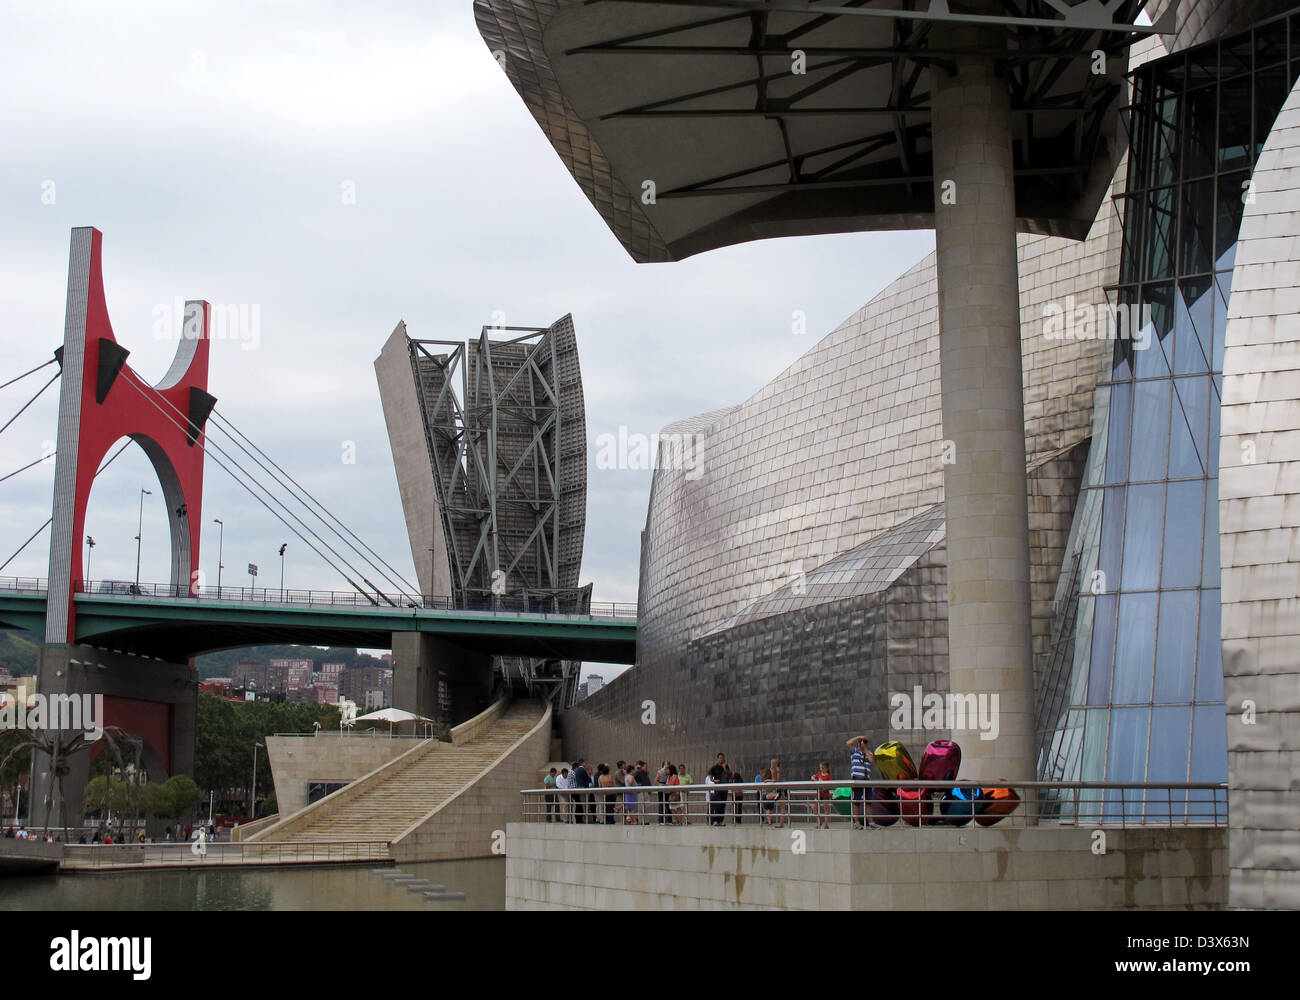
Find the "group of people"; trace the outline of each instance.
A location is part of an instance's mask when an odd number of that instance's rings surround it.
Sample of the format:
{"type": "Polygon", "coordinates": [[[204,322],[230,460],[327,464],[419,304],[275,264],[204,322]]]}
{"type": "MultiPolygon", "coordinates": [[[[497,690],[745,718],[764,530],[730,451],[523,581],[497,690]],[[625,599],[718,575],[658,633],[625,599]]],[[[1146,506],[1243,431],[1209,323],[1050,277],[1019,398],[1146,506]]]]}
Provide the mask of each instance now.
{"type": "MultiPolygon", "coordinates": [[[[665,760],[652,777],[646,761],[620,761],[612,768],[604,762],[592,768],[583,757],[566,767],[551,767],[543,780],[546,822],[604,823],[682,825],[691,823],[683,787],[696,784],[686,765],[665,760]],[[568,790],[609,789],[606,794],[561,795],[568,790]]],[[[749,795],[745,789],[724,787],[748,783],[738,766],[729,767],[725,753],[719,753],[704,778],[709,825],[742,824],[749,795]]],[[[766,826],[783,827],[790,822],[790,790],[781,787],[754,791],[755,817],[766,826]]],[[[850,753],[850,780],[870,781],[874,756],[868,748],[870,737],[863,735],[845,741],[850,753]]],[[[868,788],[852,789],[851,820],[855,829],[879,829],[871,819],[868,788]]],[[[831,827],[831,789],[818,790],[813,806],[818,828],[831,827]]],[[[779,784],[786,780],[780,759],[774,758],[751,779],[753,784],[779,784]]],[[[828,782],[835,780],[828,761],[822,761],[810,780],[828,782]]]]}
{"type": "MultiPolygon", "coordinates": [[[[6,828],[4,835],[4,839],[28,840],[40,840],[41,838],[24,827],[26,826],[19,826],[18,828],[10,827],[6,828]]],[[[55,842],[53,837],[47,834],[44,839],[47,842],[51,843],[55,842]]]]}
{"type": "MultiPolygon", "coordinates": [[[[211,843],[219,839],[219,830],[214,824],[202,825],[194,827],[177,825],[167,827],[165,834],[165,841],[189,841],[200,831],[204,832],[206,842],[211,843]]],[[[88,840],[87,835],[83,832],[77,842],[81,845],[110,845],[127,842],[120,830],[117,842],[108,828],[102,826],[95,830],[88,840]]],[[[5,829],[4,839],[31,840],[41,840],[39,836],[20,826],[16,829],[12,826],[5,829]]],[[[153,840],[141,828],[136,835],[136,842],[140,844],[152,844],[153,840]]],[[[47,835],[43,839],[48,843],[57,843],[62,841],[62,835],[47,835]]]]}

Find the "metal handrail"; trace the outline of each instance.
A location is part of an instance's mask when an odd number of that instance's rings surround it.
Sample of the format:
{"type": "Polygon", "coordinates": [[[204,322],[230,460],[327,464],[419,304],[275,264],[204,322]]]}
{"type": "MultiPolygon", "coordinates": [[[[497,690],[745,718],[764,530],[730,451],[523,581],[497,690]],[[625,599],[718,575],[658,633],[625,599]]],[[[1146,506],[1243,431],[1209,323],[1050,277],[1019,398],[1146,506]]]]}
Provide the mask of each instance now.
{"type": "Polygon", "coordinates": [[[529,788],[520,790],[524,822],[587,822],[643,825],[756,822],[780,826],[806,823],[881,822],[886,825],[964,828],[973,819],[980,826],[999,824],[1016,828],[1043,824],[1163,828],[1190,826],[1225,827],[1228,819],[1226,783],[1202,782],[1168,783],[1119,782],[977,781],[869,780],[834,779],[827,781],[748,782],[571,789],[529,788]],[[1019,797],[1009,813],[1003,800],[986,800],[972,809],[967,803],[943,801],[943,793],[955,789],[1014,789],[1019,797]],[[847,814],[841,814],[830,799],[819,796],[839,788],[864,790],[855,810],[850,798],[847,814]],[[898,791],[922,793],[907,801],[896,798],[898,791]]]}
{"type": "Polygon", "coordinates": [[[203,853],[196,852],[196,841],[94,845],[66,844],[63,852],[64,862],[73,867],[88,868],[170,865],[182,867],[280,863],[359,863],[391,860],[388,841],[255,842],[207,842],[203,853]]]}
{"type": "MultiPolygon", "coordinates": [[[[78,596],[83,599],[118,599],[212,601],[310,607],[345,607],[363,610],[394,611],[438,610],[474,613],[496,616],[559,618],[582,620],[597,618],[634,619],[638,611],[635,604],[612,602],[592,602],[587,611],[555,611],[533,606],[535,602],[524,596],[503,595],[490,600],[457,600],[449,596],[396,594],[363,594],[357,591],[305,590],[298,588],[224,586],[204,586],[195,592],[190,586],[109,580],[84,582],[78,596]],[[121,589],[100,592],[106,583],[121,589]]],[[[0,591],[48,593],[48,581],[44,578],[0,577],[0,591]]]]}

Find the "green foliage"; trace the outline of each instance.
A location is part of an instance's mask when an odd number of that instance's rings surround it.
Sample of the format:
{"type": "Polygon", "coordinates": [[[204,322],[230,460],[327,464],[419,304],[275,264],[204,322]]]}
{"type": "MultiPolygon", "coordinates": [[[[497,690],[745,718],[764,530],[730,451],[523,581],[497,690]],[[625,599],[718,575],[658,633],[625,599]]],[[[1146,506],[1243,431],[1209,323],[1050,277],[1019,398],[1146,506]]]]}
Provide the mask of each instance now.
{"type": "MultiPolygon", "coordinates": [[[[266,737],[280,733],[312,733],[317,723],[324,730],[338,730],[339,714],[336,706],[305,703],[244,702],[236,704],[201,691],[198,695],[195,778],[199,790],[215,789],[220,799],[225,790],[246,791],[252,778],[253,750],[257,743],[265,744],[266,737]]],[[[258,749],[257,794],[259,798],[270,793],[273,787],[273,777],[264,749],[258,749]]]]}
{"type": "Polygon", "coordinates": [[[85,788],[83,812],[87,815],[101,815],[107,812],[122,813],[133,811],[136,805],[134,795],[135,785],[115,779],[110,775],[101,775],[92,779],[85,788]]]}
{"type": "Polygon", "coordinates": [[[175,807],[175,800],[165,783],[149,782],[141,788],[140,805],[141,811],[151,816],[167,819],[174,818],[178,813],[175,807]]]}
{"type": "Polygon", "coordinates": [[[0,668],[7,669],[14,677],[37,674],[39,638],[36,634],[18,630],[0,629],[0,668]]]}
{"type": "Polygon", "coordinates": [[[183,775],[171,776],[162,786],[170,798],[173,811],[167,815],[179,817],[188,813],[201,804],[204,798],[197,785],[190,777],[183,775]]]}

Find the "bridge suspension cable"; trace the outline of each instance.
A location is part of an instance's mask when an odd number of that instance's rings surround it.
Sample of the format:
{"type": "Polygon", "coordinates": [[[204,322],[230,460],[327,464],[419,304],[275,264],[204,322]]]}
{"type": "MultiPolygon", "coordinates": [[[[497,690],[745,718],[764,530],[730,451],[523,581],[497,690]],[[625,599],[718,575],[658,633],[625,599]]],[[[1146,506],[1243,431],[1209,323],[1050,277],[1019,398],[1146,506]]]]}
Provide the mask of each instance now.
{"type": "Polygon", "coordinates": [[[47,460],[55,455],[55,452],[51,452],[10,473],[0,477],[0,483],[1,483],[47,460]]]}
{"type": "Polygon", "coordinates": [[[35,395],[16,412],[0,429],[1,434],[33,403],[59,378],[61,372],[56,372],[35,395]]]}
{"type": "Polygon", "coordinates": [[[19,375],[12,378],[0,385],[1,390],[46,367],[57,362],[58,358],[51,358],[51,359],[19,375]]]}
{"type": "Polygon", "coordinates": [[[248,450],[235,437],[244,441],[253,452],[265,459],[277,471],[273,472],[255,456],[249,455],[269,474],[273,476],[336,535],[360,557],[376,569],[380,575],[397,588],[399,592],[409,591],[414,594],[419,592],[419,588],[414,586],[372,549],[345,524],[235,426],[230,420],[214,410],[212,416],[219,420],[218,426],[248,454],[248,450]],[[374,560],[370,559],[348,540],[344,533],[356,541],[374,560]],[[311,504],[315,505],[326,517],[313,510],[311,504]],[[307,500],[297,497],[295,490],[300,492],[307,500]],[[335,528],[326,518],[327,517],[340,527],[335,528]],[[283,480],[276,477],[276,472],[283,476],[283,480]]]}
{"type": "MultiPolygon", "coordinates": [[[[205,451],[215,462],[313,551],[360,593],[373,603],[378,603],[336,563],[323,553],[301,532],[254,490],[255,486],[297,523],[299,527],[333,554],[353,574],[365,580],[365,576],[341,554],[315,532],[262,482],[245,468],[219,444],[209,436],[205,436],[205,451]],[[238,475],[227,465],[227,461],[243,475],[238,475]]],[[[173,413],[168,413],[130,377],[123,380],[174,426],[188,432],[192,426],[188,417],[171,404],[166,403],[173,413]]],[[[389,605],[394,602],[379,594],[389,605]]]]}
{"type": "MultiPolygon", "coordinates": [[[[39,528],[2,564],[0,564],[0,571],[7,567],[22,551],[52,523],[52,516],[39,528]]],[[[104,462],[96,472],[96,476],[103,472],[120,455],[131,442],[127,439],[122,445],[111,457],[104,462]]],[[[41,461],[50,456],[45,456],[37,461],[41,461]]],[[[18,474],[16,472],[10,474],[10,476],[18,474]]],[[[24,470],[20,469],[19,472],[24,470]]],[[[29,468],[29,466],[23,468],[29,468]]]]}

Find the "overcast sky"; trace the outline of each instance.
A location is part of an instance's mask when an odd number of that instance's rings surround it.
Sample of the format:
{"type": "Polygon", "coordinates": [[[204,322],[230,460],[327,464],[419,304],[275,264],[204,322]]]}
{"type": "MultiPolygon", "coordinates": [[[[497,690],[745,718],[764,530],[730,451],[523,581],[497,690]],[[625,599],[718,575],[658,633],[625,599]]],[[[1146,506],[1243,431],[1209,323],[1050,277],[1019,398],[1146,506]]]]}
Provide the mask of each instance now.
{"type": "MultiPolygon", "coordinates": [[[[594,444],[601,433],[653,434],[672,420],[743,401],[934,246],[930,231],[763,241],[670,264],[634,265],[579,189],[476,33],[470,0],[411,3],[0,3],[0,382],[47,359],[62,340],[70,228],[91,225],[103,231],[106,294],[115,333],[140,375],[156,382],[169,365],[176,341],[154,337],[155,318],[179,297],[243,306],[251,322],[241,338],[213,342],[210,387],[223,413],[404,573],[414,575],[372,363],[398,319],[418,338],[468,339],[500,311],[511,325],[543,326],[572,311],[584,378],[590,452],[583,581],[594,581],[595,600],[635,602],[639,549],[650,480],[648,469],[597,469],[594,444]],[[792,334],[793,311],[806,312],[808,335],[792,334]],[[344,462],[348,442],[355,444],[355,465],[344,462]]],[[[247,583],[246,564],[260,564],[259,583],[279,586],[278,545],[287,540],[286,586],[345,590],[342,580],[210,461],[206,470],[202,567],[216,572],[217,516],[225,520],[225,583],[247,583]]],[[[154,489],[145,499],[141,579],[166,580],[166,522],[155,475],[142,452],[131,446],[95,484],[86,530],[96,538],[91,578],[134,579],[139,489],[154,489]]],[[[0,484],[0,561],[51,515],[52,462],[0,484]]],[[[38,457],[55,435],[57,383],[0,438],[0,476],[38,457]]],[[[47,575],[48,530],[0,575],[47,575]]],[[[0,423],[37,390],[53,368],[0,392],[0,423]]]]}

